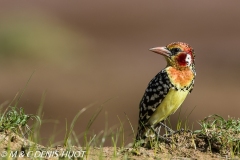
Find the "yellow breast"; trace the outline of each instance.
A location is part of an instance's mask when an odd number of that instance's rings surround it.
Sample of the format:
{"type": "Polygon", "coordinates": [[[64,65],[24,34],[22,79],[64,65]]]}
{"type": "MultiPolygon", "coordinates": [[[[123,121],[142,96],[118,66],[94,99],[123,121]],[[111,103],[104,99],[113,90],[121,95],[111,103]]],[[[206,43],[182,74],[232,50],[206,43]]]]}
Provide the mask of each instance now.
{"type": "Polygon", "coordinates": [[[165,120],[168,116],[172,114],[178,109],[185,99],[189,91],[185,91],[181,90],[170,89],[168,93],[162,102],[157,108],[153,114],[150,118],[148,122],[149,125],[153,125],[160,122],[160,121],[165,120]]]}

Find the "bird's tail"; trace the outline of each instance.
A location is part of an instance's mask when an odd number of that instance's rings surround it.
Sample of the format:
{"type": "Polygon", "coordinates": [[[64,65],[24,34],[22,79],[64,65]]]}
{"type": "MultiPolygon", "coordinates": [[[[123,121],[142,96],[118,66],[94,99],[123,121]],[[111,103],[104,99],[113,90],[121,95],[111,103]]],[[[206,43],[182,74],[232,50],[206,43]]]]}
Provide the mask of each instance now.
{"type": "Polygon", "coordinates": [[[140,120],[139,120],[137,132],[136,139],[137,141],[143,139],[147,138],[146,137],[144,133],[145,133],[146,129],[140,120]]]}

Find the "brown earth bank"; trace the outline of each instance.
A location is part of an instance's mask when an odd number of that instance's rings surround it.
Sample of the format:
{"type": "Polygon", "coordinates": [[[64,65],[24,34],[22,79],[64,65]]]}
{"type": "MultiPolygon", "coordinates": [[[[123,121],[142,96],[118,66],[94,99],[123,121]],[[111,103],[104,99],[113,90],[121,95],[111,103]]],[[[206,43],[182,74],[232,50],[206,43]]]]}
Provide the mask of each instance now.
{"type": "Polygon", "coordinates": [[[161,142],[156,145],[150,149],[145,148],[141,147],[121,147],[123,148],[115,147],[88,147],[90,148],[72,146],[70,147],[57,146],[53,147],[46,147],[39,145],[20,136],[12,132],[4,131],[6,132],[0,132],[0,154],[1,158],[6,157],[14,157],[17,159],[30,159],[37,158],[52,159],[50,160],[63,158],[70,159],[90,159],[88,160],[97,159],[114,159],[118,160],[123,159],[129,159],[133,160],[148,159],[150,160],[155,159],[205,159],[239,159],[239,157],[231,156],[231,152],[223,152],[217,144],[213,144],[212,143],[210,147],[206,137],[202,136],[196,134],[191,131],[184,131],[167,138],[171,139],[171,143],[167,143],[161,142]]]}

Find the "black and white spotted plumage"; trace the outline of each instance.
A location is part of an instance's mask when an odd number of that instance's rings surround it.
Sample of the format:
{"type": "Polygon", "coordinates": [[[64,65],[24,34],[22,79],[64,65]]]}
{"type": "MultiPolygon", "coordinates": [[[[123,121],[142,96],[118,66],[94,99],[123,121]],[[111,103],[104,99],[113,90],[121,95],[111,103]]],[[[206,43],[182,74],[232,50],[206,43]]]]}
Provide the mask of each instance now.
{"type": "MultiPolygon", "coordinates": [[[[146,90],[139,105],[139,122],[137,138],[135,139],[144,139],[145,135],[145,130],[149,128],[152,124],[148,124],[148,121],[153,114],[160,105],[161,103],[169,92],[170,88],[171,89],[178,91],[178,90],[191,92],[193,88],[194,84],[194,78],[192,81],[190,85],[189,86],[185,86],[181,88],[178,88],[172,84],[170,80],[166,70],[169,67],[167,67],[161,71],[150,81],[146,90]]],[[[154,124],[157,126],[152,126],[154,128],[152,129],[157,129],[159,125],[158,124],[154,124]]]]}
{"type": "Polygon", "coordinates": [[[148,121],[151,116],[155,111],[159,105],[163,100],[168,93],[170,88],[174,88],[170,81],[166,71],[164,68],[163,70],[158,73],[149,83],[144,95],[143,96],[141,102],[140,100],[139,109],[140,109],[139,114],[139,126],[138,131],[137,139],[141,139],[141,138],[143,135],[140,134],[144,134],[144,131],[148,121]]]}
{"type": "Polygon", "coordinates": [[[149,83],[144,95],[141,100],[139,110],[140,108],[140,113],[139,118],[140,118],[142,122],[146,122],[153,113],[158,106],[167,94],[170,88],[174,86],[171,83],[165,70],[163,70],[157,74],[149,83]]]}
{"type": "Polygon", "coordinates": [[[161,121],[165,120],[168,116],[172,114],[178,109],[185,99],[188,94],[192,91],[194,84],[194,80],[196,75],[195,66],[195,57],[194,50],[188,44],[181,42],[175,42],[170,44],[165,47],[157,47],[150,49],[152,51],[156,53],[164,56],[167,62],[167,66],[156,75],[149,83],[147,89],[146,89],[139,106],[139,120],[138,131],[136,139],[138,140],[150,138],[154,139],[155,135],[158,131],[159,126],[161,121]],[[151,132],[153,128],[154,132],[151,132]]]}

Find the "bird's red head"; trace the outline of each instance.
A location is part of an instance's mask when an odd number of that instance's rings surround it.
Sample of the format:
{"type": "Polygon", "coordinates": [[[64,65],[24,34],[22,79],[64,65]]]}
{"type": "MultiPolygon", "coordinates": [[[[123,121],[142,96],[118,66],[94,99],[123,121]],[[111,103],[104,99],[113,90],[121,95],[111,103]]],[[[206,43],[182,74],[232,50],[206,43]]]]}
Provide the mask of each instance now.
{"type": "Polygon", "coordinates": [[[173,42],[175,43],[171,43],[165,47],[159,47],[151,48],[150,50],[154,52],[162,55],[165,56],[168,63],[168,65],[172,66],[176,68],[181,69],[189,67],[194,67],[195,61],[195,56],[193,48],[188,45],[187,43],[179,42],[173,42]]]}

